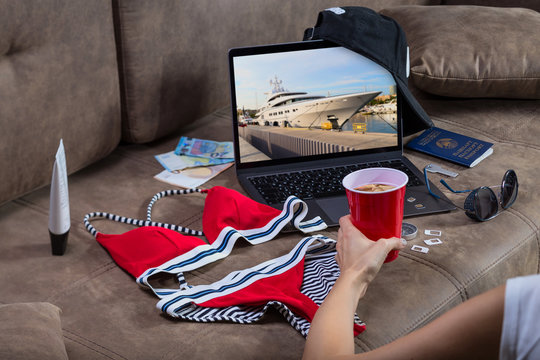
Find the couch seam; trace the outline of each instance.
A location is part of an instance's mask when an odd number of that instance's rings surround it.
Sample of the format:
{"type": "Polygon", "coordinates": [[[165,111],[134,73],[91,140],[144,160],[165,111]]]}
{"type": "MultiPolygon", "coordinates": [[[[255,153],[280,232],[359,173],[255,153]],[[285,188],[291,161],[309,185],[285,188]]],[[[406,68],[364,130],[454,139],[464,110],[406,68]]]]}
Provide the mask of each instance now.
{"type": "MultiPolygon", "coordinates": [[[[469,299],[469,295],[465,287],[473,284],[487,273],[487,270],[491,269],[494,265],[498,263],[500,259],[512,252],[517,248],[527,242],[517,244],[510,249],[493,262],[481,272],[475,273],[482,276],[476,276],[472,279],[461,286],[462,292],[452,281],[452,285],[456,286],[456,292],[450,295],[445,299],[434,306],[433,306],[431,310],[415,320],[414,322],[402,331],[396,337],[391,340],[392,341],[410,332],[410,330],[415,328],[429,318],[443,305],[448,303],[456,294],[460,294],[462,301],[469,299]],[[467,298],[463,299],[462,291],[467,298]]],[[[421,263],[437,271],[446,277],[443,272],[438,270],[440,269],[446,272],[446,270],[438,265],[424,259],[420,259],[413,256],[406,256],[413,254],[402,253],[403,256],[419,263],[421,263]]],[[[364,339],[359,339],[355,339],[355,343],[363,349],[368,351],[374,349],[374,345],[364,339]]],[[[459,284],[460,282],[455,277],[448,273],[450,277],[455,279],[459,284]]],[[[525,240],[529,240],[532,236],[536,237],[536,233],[534,233],[525,240]]]]}
{"type": "Polygon", "coordinates": [[[495,265],[499,264],[501,259],[502,259],[508,255],[515,252],[515,250],[520,248],[530,241],[534,236],[536,239],[537,235],[535,231],[525,239],[525,241],[518,243],[503,254],[500,257],[493,261],[485,268],[480,272],[478,272],[472,276],[470,278],[464,285],[469,286],[475,283],[482,278],[486,276],[486,275],[495,265]]]}
{"type": "Polygon", "coordinates": [[[471,125],[464,126],[464,124],[457,123],[453,121],[442,118],[435,116],[431,116],[431,118],[437,121],[461,127],[466,129],[475,131],[489,138],[490,140],[506,144],[510,144],[527,147],[528,148],[532,148],[536,150],[540,150],[540,146],[533,143],[529,143],[521,141],[511,140],[505,140],[495,136],[492,134],[488,133],[481,129],[470,126],[471,125]]]}
{"type": "Polygon", "coordinates": [[[91,347],[79,340],[74,338],[73,336],[75,336],[79,338],[83,339],[91,344],[108,351],[113,354],[123,359],[129,359],[93,341],[71,331],[67,329],[63,328],[64,336],[64,337],[81,345],[110,359],[114,359],[114,357],[109,356],[109,355],[102,352],[95,348],[91,347]],[[72,337],[68,336],[69,335],[67,334],[72,335],[72,337]]]}
{"type": "Polygon", "coordinates": [[[531,238],[537,236],[537,229],[529,224],[529,223],[516,214],[522,215],[522,214],[512,209],[509,209],[509,213],[519,218],[529,226],[533,232],[529,236],[525,238],[525,241],[517,243],[511,248],[509,249],[503,254],[493,261],[485,268],[471,276],[469,278],[464,284],[465,286],[469,286],[477,281],[481,278],[486,275],[487,272],[500,262],[501,259],[512,253],[517,249],[521,247],[525,244],[530,241],[531,238]]]}
{"type": "Polygon", "coordinates": [[[58,297],[64,294],[72,289],[80,286],[106,273],[111,270],[116,268],[116,263],[110,259],[109,262],[106,263],[93,270],[89,273],[71,283],[68,287],[62,289],[56,293],[48,297],[46,301],[52,302],[58,299],[58,297]]]}
{"type": "MultiPolygon", "coordinates": [[[[390,340],[390,342],[407,334],[413,329],[417,328],[419,324],[425,323],[426,319],[431,318],[435,313],[440,312],[440,308],[454,298],[456,294],[460,294],[460,292],[456,287],[456,291],[440,302],[434,306],[432,308],[429,312],[424,313],[421,317],[417,318],[414,323],[410,325],[402,331],[395,337],[390,340]]],[[[368,351],[373,350],[376,348],[374,344],[368,341],[365,341],[365,339],[355,338],[355,343],[363,349],[368,351]]]]}
{"type": "MultiPolygon", "coordinates": [[[[49,211],[43,208],[37,204],[32,202],[28,200],[23,197],[16,199],[12,200],[13,203],[17,205],[22,207],[26,207],[37,212],[42,215],[49,216],[49,211]]],[[[70,229],[77,228],[86,232],[88,231],[84,225],[83,220],[78,220],[70,216],[70,229]]]]}
{"type": "Polygon", "coordinates": [[[20,206],[29,207],[29,208],[38,212],[43,215],[48,215],[48,211],[47,211],[38,205],[28,200],[27,200],[23,197],[15,199],[12,202],[20,206]]]}
{"type": "Polygon", "coordinates": [[[191,226],[191,224],[195,223],[198,217],[199,219],[199,216],[202,220],[202,216],[203,212],[202,210],[198,210],[196,214],[192,214],[194,215],[188,217],[183,221],[186,225],[186,227],[189,226],[191,226]]]}
{"type": "MultiPolygon", "coordinates": [[[[431,310],[418,318],[408,327],[399,333],[398,338],[407,333],[413,328],[424,322],[428,318],[438,311],[440,311],[440,307],[447,303],[458,294],[460,297],[462,302],[467,299],[467,295],[465,289],[461,284],[458,279],[445,269],[436,264],[411,254],[403,252],[400,255],[404,257],[428,267],[436,271],[449,280],[450,283],[455,287],[455,291],[446,298],[434,306],[433,306],[431,310]]],[[[363,349],[369,351],[375,348],[373,344],[357,337],[354,342],[363,349]]]]}
{"type": "MultiPolygon", "coordinates": [[[[537,243],[539,250],[540,248],[540,237],[537,232],[536,239],[537,243]]],[[[540,258],[539,256],[539,260],[537,264],[537,273],[540,273],[540,258]]]]}
{"type": "Polygon", "coordinates": [[[508,212],[520,218],[534,231],[538,231],[540,229],[539,228],[534,221],[534,220],[529,217],[523,213],[519,211],[514,208],[511,208],[507,209],[508,212]]]}
{"type": "Polygon", "coordinates": [[[126,55],[124,47],[124,37],[122,27],[122,15],[120,9],[120,5],[118,0],[113,0],[111,4],[111,11],[116,50],[116,56],[118,73],[119,89],[119,94],[121,110],[120,112],[121,120],[121,138],[124,138],[124,124],[128,130],[126,136],[129,135],[128,141],[133,139],[131,132],[133,129],[130,122],[130,117],[128,113],[127,99],[128,83],[125,73],[125,59],[126,55]]]}
{"type": "Polygon", "coordinates": [[[424,78],[438,80],[462,80],[474,82],[479,81],[479,82],[489,80],[499,81],[516,80],[521,80],[519,81],[528,80],[539,80],[540,77],[535,75],[531,76],[519,77],[470,77],[446,76],[431,75],[416,71],[411,70],[411,74],[413,74],[419,77],[424,78]]]}
{"type": "Polygon", "coordinates": [[[126,144],[128,145],[120,146],[116,149],[115,150],[114,154],[115,154],[120,157],[137,162],[138,163],[142,163],[157,169],[162,169],[164,170],[162,166],[157,163],[157,161],[152,160],[148,160],[144,157],[136,157],[138,156],[132,154],[131,152],[124,149],[124,146],[135,146],[139,144],[126,144]]]}
{"type": "MultiPolygon", "coordinates": [[[[520,217],[534,232],[522,242],[518,243],[492,262],[485,268],[471,276],[462,283],[453,275],[449,271],[443,267],[430,261],[405,252],[401,254],[404,257],[422,264],[431,268],[438,272],[449,280],[456,288],[456,292],[452,294],[438,304],[434,306],[431,310],[415,320],[415,322],[403,330],[396,338],[398,338],[408,333],[410,330],[415,328],[433,315],[443,305],[449,302],[456,294],[460,294],[462,302],[470,298],[467,288],[486,275],[496,264],[500,263],[501,259],[514,252],[529,241],[534,236],[540,249],[540,240],[538,236],[536,227],[528,217],[513,209],[509,209],[513,216],[520,217]]],[[[374,345],[364,339],[355,338],[355,343],[363,349],[368,351],[374,349],[374,345]]],[[[537,266],[537,272],[540,272],[540,260],[537,266]]]]}
{"type": "Polygon", "coordinates": [[[539,257],[537,263],[537,268],[536,272],[540,274],[540,238],[539,233],[540,235],[540,229],[533,220],[521,212],[515,209],[512,208],[507,210],[511,213],[515,213],[515,215],[521,217],[526,223],[527,221],[533,232],[534,233],[530,235],[536,237],[536,241],[539,251],[539,257]]]}
{"type": "MultiPolygon", "coordinates": [[[[405,257],[416,260],[425,264],[425,265],[430,264],[432,268],[438,271],[444,275],[444,273],[438,270],[440,269],[447,273],[448,273],[448,278],[454,279],[462,288],[463,293],[465,296],[464,300],[469,299],[470,296],[466,288],[475,283],[479,279],[486,275],[487,271],[488,270],[492,269],[495,265],[499,263],[501,259],[514,252],[524,244],[530,241],[531,237],[537,235],[535,229],[533,228],[533,233],[525,239],[525,241],[517,243],[511,248],[490,263],[484,268],[470,275],[461,282],[449,271],[440,265],[432,262],[423,258],[416,257],[415,255],[403,252],[402,255],[405,257]]],[[[509,212],[513,214],[513,211],[509,212]]],[[[515,214],[512,215],[516,216],[515,214]]],[[[526,221],[523,222],[527,223],[526,221]]]]}
{"type": "Polygon", "coordinates": [[[422,264],[433,269],[449,280],[456,288],[461,295],[462,300],[466,300],[468,297],[465,288],[461,282],[450,272],[446,269],[438,264],[410,253],[405,252],[401,252],[401,255],[404,257],[422,264]]]}
{"type": "Polygon", "coordinates": [[[211,114],[215,116],[224,119],[230,119],[231,117],[229,111],[230,111],[230,107],[225,107],[218,109],[211,114]]]}
{"type": "Polygon", "coordinates": [[[441,306],[448,303],[451,299],[455,297],[456,294],[459,294],[461,298],[461,293],[460,291],[456,289],[456,293],[450,295],[445,299],[439,303],[435,308],[434,306],[430,312],[425,314],[421,317],[413,324],[412,324],[399,334],[398,337],[400,337],[410,332],[411,329],[416,328],[419,324],[424,323],[426,319],[430,318],[435,313],[440,311],[441,306]]]}

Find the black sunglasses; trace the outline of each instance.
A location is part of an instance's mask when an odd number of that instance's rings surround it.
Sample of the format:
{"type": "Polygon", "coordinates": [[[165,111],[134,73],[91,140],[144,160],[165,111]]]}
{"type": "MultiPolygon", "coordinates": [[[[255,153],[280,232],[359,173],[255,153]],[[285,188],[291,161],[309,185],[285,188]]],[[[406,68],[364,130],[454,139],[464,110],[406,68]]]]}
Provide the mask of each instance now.
{"type": "MultiPolygon", "coordinates": [[[[470,193],[465,200],[463,211],[464,210],[466,215],[475,220],[480,221],[487,221],[492,219],[500,213],[499,209],[499,205],[502,210],[508,209],[516,200],[518,193],[518,181],[517,176],[514,170],[507,170],[502,180],[499,193],[496,195],[494,191],[490,187],[484,186],[471,190],[453,190],[442,178],[440,182],[453,193],[470,193]]],[[[431,191],[428,179],[426,167],[424,169],[424,175],[427,188],[430,194],[436,198],[442,199],[431,191]]],[[[499,186],[494,187],[499,189],[499,186]]]]}

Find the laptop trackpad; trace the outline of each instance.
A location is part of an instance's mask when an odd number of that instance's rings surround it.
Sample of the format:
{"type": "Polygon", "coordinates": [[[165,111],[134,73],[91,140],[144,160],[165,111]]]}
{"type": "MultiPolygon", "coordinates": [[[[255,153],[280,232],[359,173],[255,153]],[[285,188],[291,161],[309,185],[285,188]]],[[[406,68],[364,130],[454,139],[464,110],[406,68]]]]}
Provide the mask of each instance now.
{"type": "Polygon", "coordinates": [[[326,214],[333,224],[331,225],[337,225],[339,222],[339,218],[345,215],[349,214],[349,208],[347,198],[343,196],[344,197],[335,197],[319,199],[315,200],[315,201],[319,206],[326,214]]]}

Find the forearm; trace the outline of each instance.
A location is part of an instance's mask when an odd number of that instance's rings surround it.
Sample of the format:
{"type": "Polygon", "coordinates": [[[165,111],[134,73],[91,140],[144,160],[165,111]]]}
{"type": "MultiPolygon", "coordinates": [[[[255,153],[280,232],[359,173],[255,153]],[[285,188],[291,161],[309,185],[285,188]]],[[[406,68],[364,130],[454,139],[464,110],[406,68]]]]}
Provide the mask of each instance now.
{"type": "Polygon", "coordinates": [[[422,328],[379,348],[367,353],[356,354],[356,359],[390,360],[411,359],[421,360],[486,359],[497,359],[498,355],[504,310],[505,285],[503,285],[464,302],[422,328]]]}
{"type": "Polygon", "coordinates": [[[304,359],[332,359],[353,357],[355,352],[354,339],[354,316],[358,302],[364,295],[369,284],[377,274],[390,250],[400,250],[405,246],[406,241],[398,238],[382,239],[371,241],[355,228],[348,215],[340,218],[340,228],[338,232],[338,236],[336,260],[340,267],[340,275],[332,289],[315,315],[310,328],[304,351],[304,359]]]}
{"type": "Polygon", "coordinates": [[[424,327],[370,353],[365,354],[367,359],[375,359],[379,360],[388,359],[429,359],[447,360],[458,359],[497,359],[502,328],[504,309],[505,286],[503,285],[466,301],[452,309],[424,327]]]}
{"type": "Polygon", "coordinates": [[[410,359],[496,359],[498,355],[500,337],[503,319],[505,285],[501,286],[469,300],[446,313],[424,327],[373,351],[354,355],[354,340],[352,319],[358,301],[363,295],[369,282],[365,281],[363,286],[356,287],[346,278],[340,278],[316,314],[309,333],[304,352],[304,359],[341,359],[348,358],[385,360],[410,359]]]}
{"type": "Polygon", "coordinates": [[[304,352],[303,359],[331,359],[335,357],[348,356],[354,355],[355,351],[354,342],[353,321],[358,301],[364,294],[367,288],[368,281],[356,279],[351,276],[343,275],[339,277],[331,291],[317,312],[315,317],[311,325],[304,352]]]}

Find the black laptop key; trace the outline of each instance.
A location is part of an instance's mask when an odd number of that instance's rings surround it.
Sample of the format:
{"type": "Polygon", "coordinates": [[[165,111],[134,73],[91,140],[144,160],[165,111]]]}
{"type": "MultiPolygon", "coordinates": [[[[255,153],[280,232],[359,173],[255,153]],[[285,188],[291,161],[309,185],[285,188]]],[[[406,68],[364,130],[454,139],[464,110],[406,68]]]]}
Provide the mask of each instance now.
{"type": "Polygon", "coordinates": [[[423,181],[416,176],[404,163],[399,160],[392,160],[390,161],[373,162],[365,164],[355,164],[344,166],[303,171],[298,171],[265,176],[250,177],[249,180],[257,189],[269,204],[274,204],[283,203],[289,195],[295,195],[302,199],[320,198],[324,197],[344,195],[345,191],[341,183],[343,178],[348,174],[359,169],[371,167],[390,167],[404,172],[408,175],[409,179],[407,186],[418,186],[423,185],[423,181]]]}

